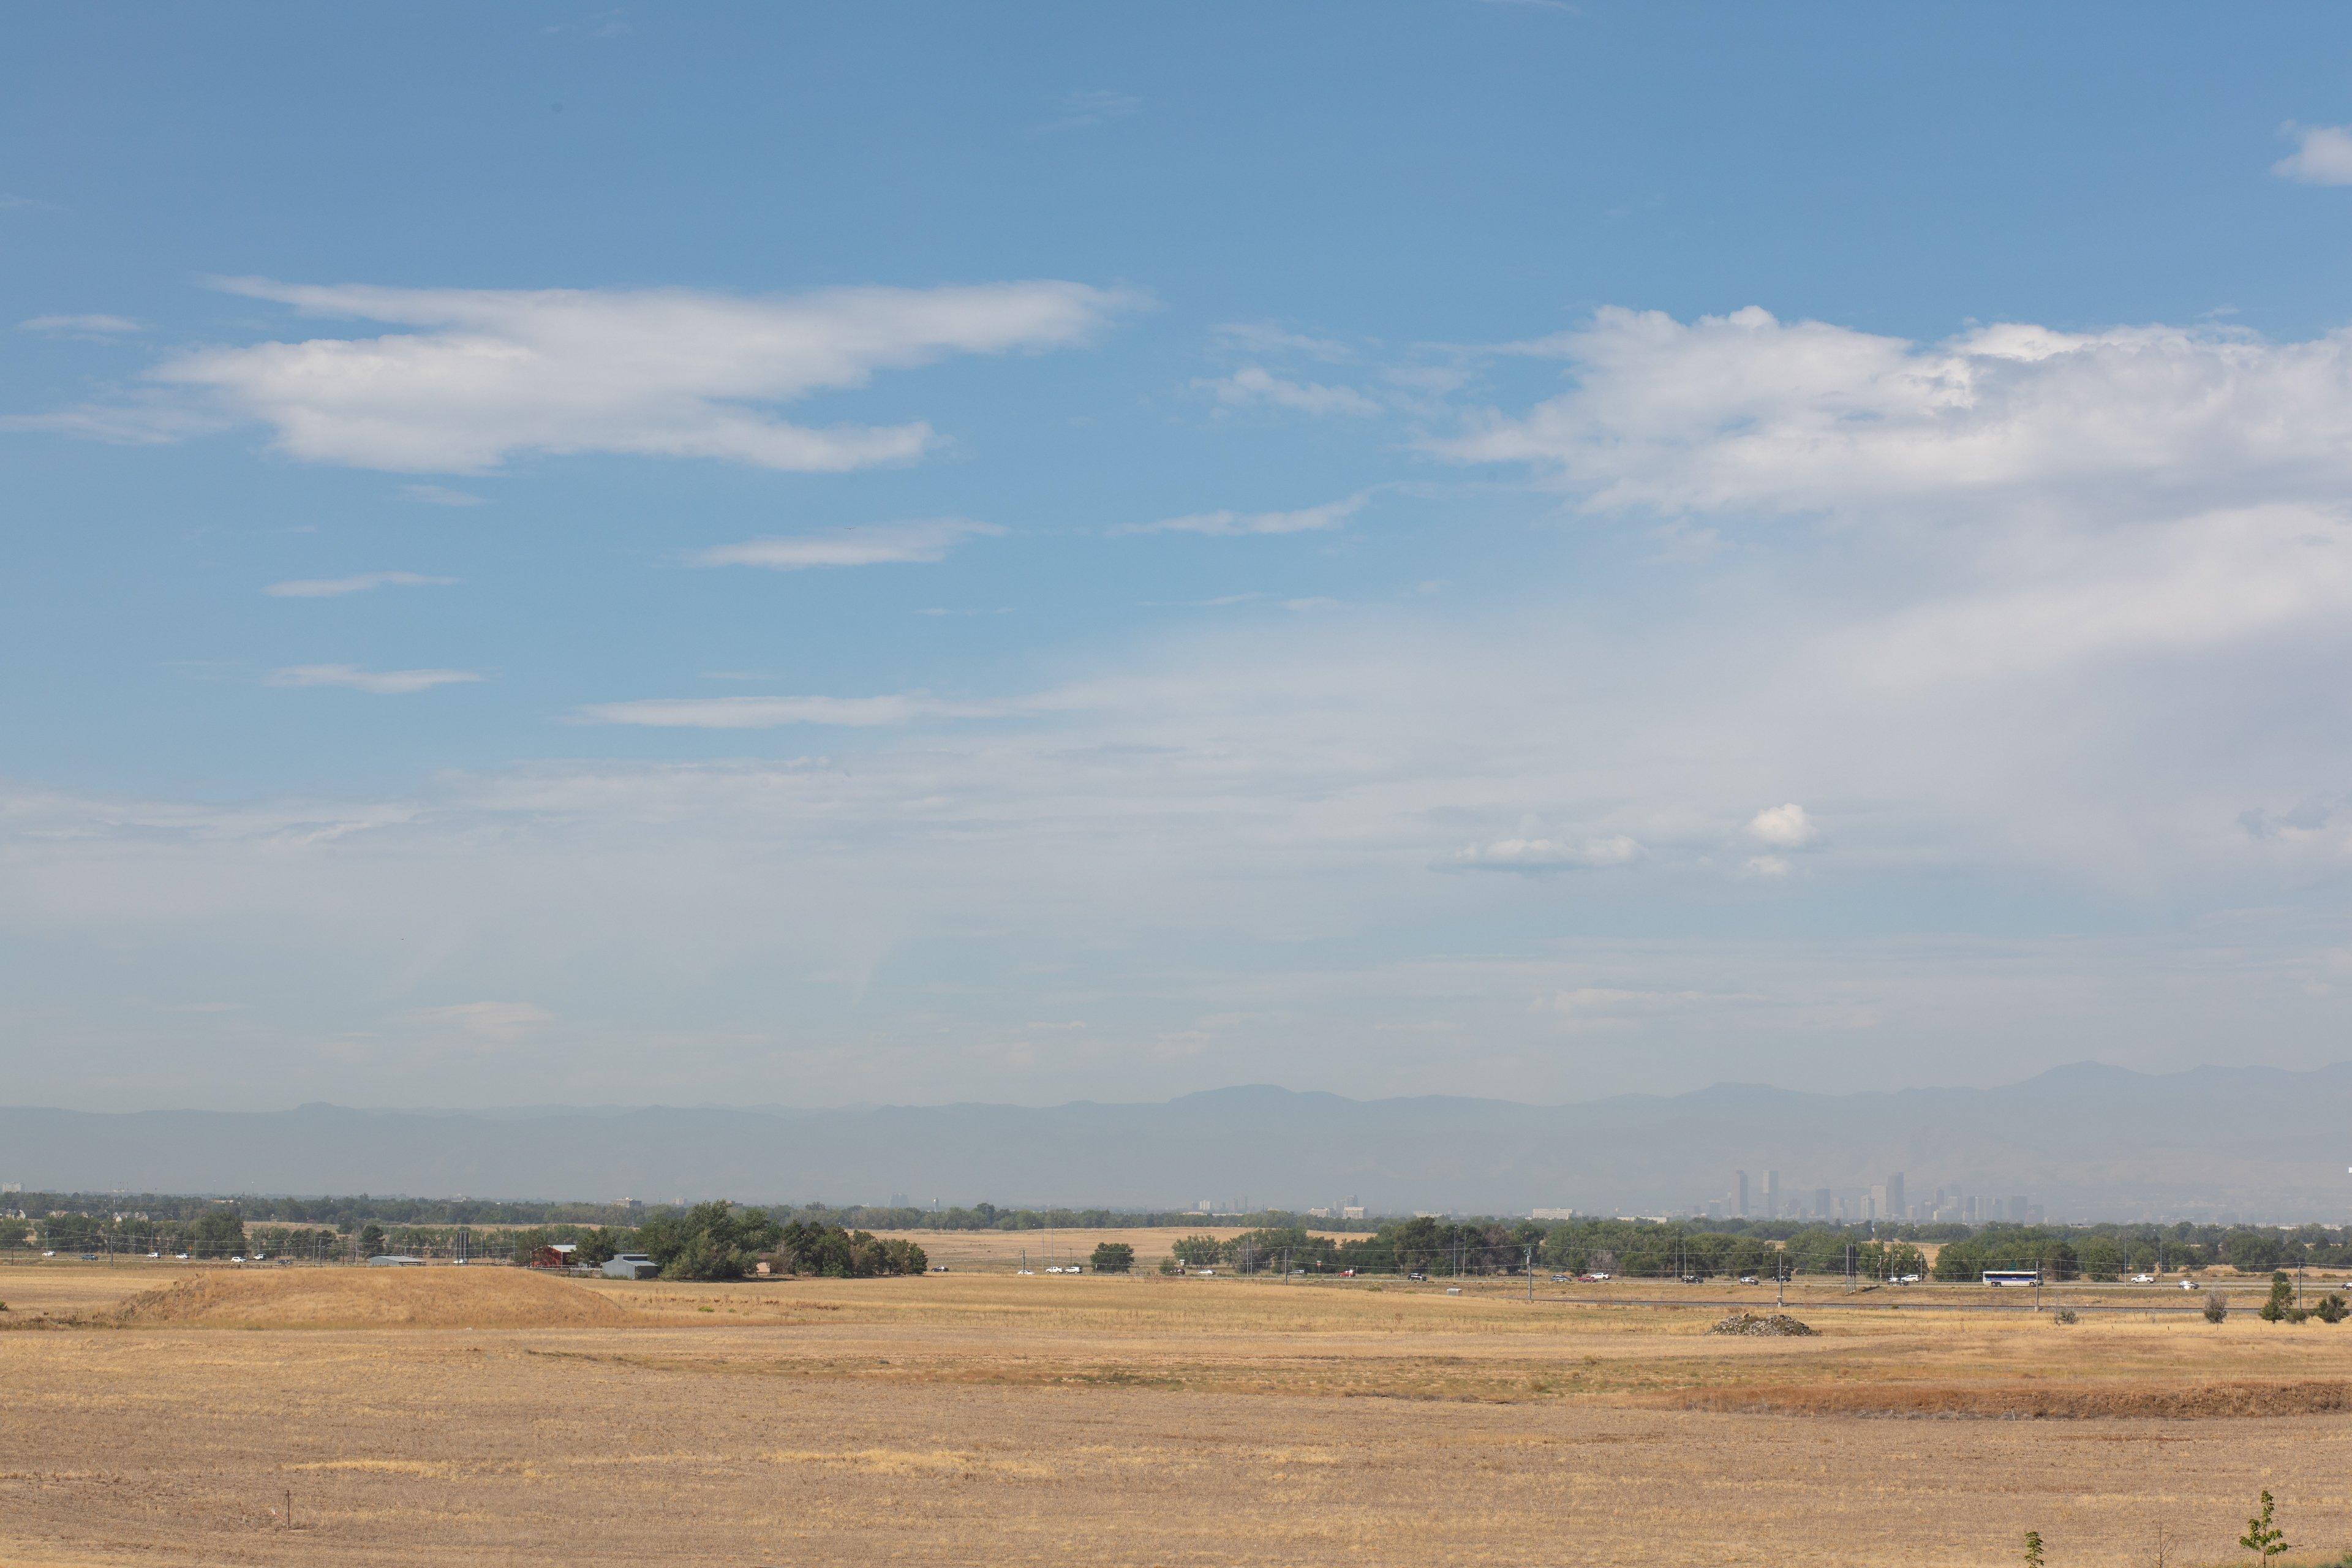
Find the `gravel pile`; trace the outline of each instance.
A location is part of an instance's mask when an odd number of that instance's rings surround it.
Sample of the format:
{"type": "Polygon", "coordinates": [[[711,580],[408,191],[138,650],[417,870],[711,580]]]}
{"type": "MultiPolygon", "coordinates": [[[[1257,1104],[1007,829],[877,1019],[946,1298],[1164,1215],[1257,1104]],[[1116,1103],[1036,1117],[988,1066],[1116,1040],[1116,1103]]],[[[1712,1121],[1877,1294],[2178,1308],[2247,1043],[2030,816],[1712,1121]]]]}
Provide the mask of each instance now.
{"type": "Polygon", "coordinates": [[[1716,1334],[1769,1337],[1806,1337],[1817,1332],[1808,1325],[1791,1316],[1779,1313],[1763,1315],[1743,1312],[1733,1313],[1714,1325],[1709,1331],[1716,1334]]]}

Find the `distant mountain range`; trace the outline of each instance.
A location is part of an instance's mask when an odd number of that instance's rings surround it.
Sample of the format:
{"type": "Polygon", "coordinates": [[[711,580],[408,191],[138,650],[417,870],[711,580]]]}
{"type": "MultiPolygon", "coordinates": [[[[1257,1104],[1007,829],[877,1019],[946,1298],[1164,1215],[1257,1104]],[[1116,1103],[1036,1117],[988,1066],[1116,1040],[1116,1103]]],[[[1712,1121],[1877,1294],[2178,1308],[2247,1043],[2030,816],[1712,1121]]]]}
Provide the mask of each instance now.
{"type": "Polygon", "coordinates": [[[1809,1205],[1817,1188],[1853,1193],[1902,1171],[1913,1203],[1948,1186],[1988,1196],[2029,1195],[2053,1216],[2347,1222],[2352,1205],[2352,1062],[2308,1072],[2209,1067],[2159,1076],[2084,1063],[1999,1089],[1818,1095],[1734,1083],[1673,1097],[1634,1095],[1553,1107],[1450,1096],[1361,1100],[1264,1087],[1223,1089],[1157,1103],[1072,1103],[1045,1108],[978,1104],[817,1110],[663,1108],[478,1113],[361,1110],[318,1103],[281,1111],[94,1113],[0,1108],[0,1178],[41,1190],[668,1200],[724,1195],[745,1201],[918,1202],[1151,1208],[1365,1205],[1373,1212],[1523,1212],[1538,1205],[1601,1213],[1660,1213],[1723,1198],[1736,1168],[1748,1172],[1753,1211],[1760,1213],[1765,1171],[1779,1171],[1783,1205],[1809,1205]]]}

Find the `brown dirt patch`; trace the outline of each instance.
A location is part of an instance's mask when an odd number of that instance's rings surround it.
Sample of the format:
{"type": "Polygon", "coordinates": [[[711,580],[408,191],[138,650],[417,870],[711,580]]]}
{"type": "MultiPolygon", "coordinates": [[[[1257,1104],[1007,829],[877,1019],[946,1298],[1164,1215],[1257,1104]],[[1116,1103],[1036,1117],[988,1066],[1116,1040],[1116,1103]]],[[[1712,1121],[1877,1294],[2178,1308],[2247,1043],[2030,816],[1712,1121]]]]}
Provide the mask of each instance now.
{"type": "Polygon", "coordinates": [[[2352,1410],[2352,1383],[2295,1381],[2211,1383],[2182,1386],[1988,1384],[1784,1385],[1686,1389],[1642,1400],[1642,1404],[1689,1410],[1832,1416],[1867,1415],[1919,1418],[2067,1419],[2121,1418],[2210,1419],[2340,1414],[2352,1410]]]}
{"type": "Polygon", "coordinates": [[[627,1326],[641,1321],[630,1309],[569,1280],[517,1269],[436,1268],[431,1268],[311,1269],[205,1275],[131,1298],[109,1320],[121,1326],[252,1329],[456,1328],[590,1328],[627,1326]]]}

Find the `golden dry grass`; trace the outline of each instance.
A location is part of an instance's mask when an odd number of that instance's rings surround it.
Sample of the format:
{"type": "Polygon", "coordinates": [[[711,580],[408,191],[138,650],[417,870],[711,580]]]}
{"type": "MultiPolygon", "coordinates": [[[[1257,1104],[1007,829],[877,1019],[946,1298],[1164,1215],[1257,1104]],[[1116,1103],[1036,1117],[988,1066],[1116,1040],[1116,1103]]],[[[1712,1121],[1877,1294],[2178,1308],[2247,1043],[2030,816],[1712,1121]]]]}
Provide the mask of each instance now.
{"type": "MultiPolygon", "coordinates": [[[[2063,1328],[2026,1314],[1820,1312],[1812,1340],[1728,1340],[1705,1332],[1719,1310],[1570,1307],[1475,1290],[1003,1275],[704,1287],[594,1281],[568,1288],[628,1315],[629,1327],[223,1330],[174,1322],[105,1327],[121,1285],[59,1271],[46,1289],[91,1303],[80,1325],[0,1336],[0,1562],[35,1563],[468,1564],[1082,1562],[1093,1564],[2010,1563],[2027,1528],[2065,1565],[2145,1563],[2162,1527],[2176,1563],[2224,1561],[2256,1490],[2269,1486],[2309,1559],[2352,1542],[2352,1413],[2280,1391],[2352,1384],[2352,1328],[2110,1317],[2063,1328]],[[2027,1416],[2033,1399],[2074,1419],[1892,1419],[1899,1415],[2027,1416]]],[[[349,1289],[402,1291],[415,1274],[351,1270],[349,1289]]]]}
{"type": "Polygon", "coordinates": [[[113,1310],[113,1321],[124,1327],[174,1326],[254,1329],[397,1328],[538,1328],[628,1327],[637,1317],[627,1306],[569,1279],[513,1268],[312,1268],[249,1272],[207,1271],[130,1298],[113,1310]]]}

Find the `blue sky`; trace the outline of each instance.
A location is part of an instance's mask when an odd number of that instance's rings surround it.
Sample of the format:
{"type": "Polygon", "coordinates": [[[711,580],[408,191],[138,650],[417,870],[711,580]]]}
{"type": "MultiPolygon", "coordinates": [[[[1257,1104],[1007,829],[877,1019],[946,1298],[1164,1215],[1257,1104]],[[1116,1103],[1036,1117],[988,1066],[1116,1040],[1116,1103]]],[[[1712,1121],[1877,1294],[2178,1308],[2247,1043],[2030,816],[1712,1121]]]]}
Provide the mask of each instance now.
{"type": "Polygon", "coordinates": [[[0,629],[0,1056],[17,1101],[92,1106],[1138,1099],[1230,1083],[1564,1100],[1740,1078],[1827,1089],[2000,1081],[2084,1056],[2139,1066],[2334,1060],[2347,1015],[2352,438],[2352,30],[2330,9],[1612,6],[1438,2],[1379,7],[413,7],[376,14],[86,6],[19,14],[0,58],[0,450],[9,547],[0,629]]]}

